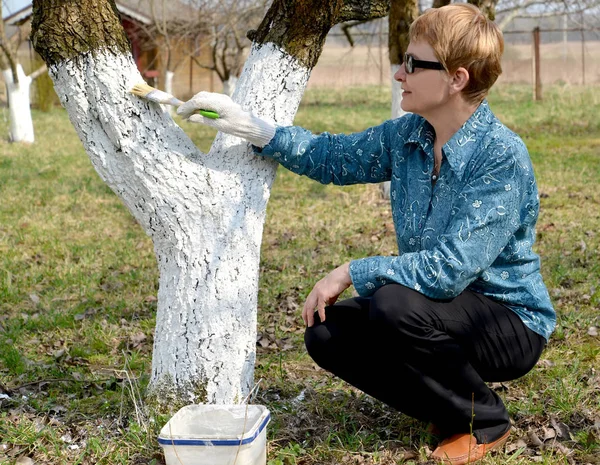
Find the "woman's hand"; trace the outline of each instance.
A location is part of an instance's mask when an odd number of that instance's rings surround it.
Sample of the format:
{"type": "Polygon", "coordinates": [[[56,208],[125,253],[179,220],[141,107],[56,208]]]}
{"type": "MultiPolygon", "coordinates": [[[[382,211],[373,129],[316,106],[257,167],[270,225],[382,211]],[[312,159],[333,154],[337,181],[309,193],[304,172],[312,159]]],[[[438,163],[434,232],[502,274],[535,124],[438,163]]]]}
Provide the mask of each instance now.
{"type": "Polygon", "coordinates": [[[204,92],[200,92],[179,107],[177,113],[185,119],[192,122],[211,126],[225,133],[240,137],[259,147],[263,147],[268,144],[275,134],[275,126],[271,123],[256,116],[250,111],[245,110],[228,96],[223,94],[204,92]],[[200,110],[206,110],[215,112],[220,116],[215,119],[206,117],[196,113],[200,110]]]}
{"type": "Polygon", "coordinates": [[[349,271],[349,263],[345,263],[332,271],[322,279],[316,283],[306,300],[302,313],[302,318],[309,328],[314,325],[314,311],[317,309],[321,322],[325,321],[325,306],[334,304],[337,300],[340,294],[352,284],[349,271]]]}

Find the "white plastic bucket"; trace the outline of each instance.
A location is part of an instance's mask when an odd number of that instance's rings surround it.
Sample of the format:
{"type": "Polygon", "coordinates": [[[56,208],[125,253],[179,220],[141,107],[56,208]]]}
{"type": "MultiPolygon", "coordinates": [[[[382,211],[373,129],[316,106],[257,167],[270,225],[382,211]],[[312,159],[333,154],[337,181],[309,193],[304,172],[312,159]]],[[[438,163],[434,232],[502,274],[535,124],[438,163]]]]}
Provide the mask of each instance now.
{"type": "Polygon", "coordinates": [[[196,404],[184,407],[177,412],[161,430],[158,440],[164,450],[166,465],[266,465],[266,427],[271,418],[267,408],[261,405],[214,405],[196,404]]]}

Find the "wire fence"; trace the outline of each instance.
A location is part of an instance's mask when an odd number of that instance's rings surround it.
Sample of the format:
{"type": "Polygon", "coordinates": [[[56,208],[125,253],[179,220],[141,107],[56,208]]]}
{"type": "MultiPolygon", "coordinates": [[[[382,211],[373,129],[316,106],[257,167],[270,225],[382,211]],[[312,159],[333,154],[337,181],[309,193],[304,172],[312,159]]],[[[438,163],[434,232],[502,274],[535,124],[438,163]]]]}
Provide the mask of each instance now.
{"type": "MultiPolygon", "coordinates": [[[[386,32],[381,33],[363,33],[357,36],[357,44],[353,47],[341,40],[343,34],[330,34],[319,61],[312,73],[308,87],[340,87],[370,85],[391,86],[391,76],[386,32]]],[[[562,83],[573,85],[600,85],[600,29],[552,28],[540,30],[540,42],[539,51],[541,84],[545,85],[562,83]]],[[[533,30],[504,31],[505,41],[505,50],[502,63],[503,73],[498,82],[535,85],[535,58],[533,30]]]]}

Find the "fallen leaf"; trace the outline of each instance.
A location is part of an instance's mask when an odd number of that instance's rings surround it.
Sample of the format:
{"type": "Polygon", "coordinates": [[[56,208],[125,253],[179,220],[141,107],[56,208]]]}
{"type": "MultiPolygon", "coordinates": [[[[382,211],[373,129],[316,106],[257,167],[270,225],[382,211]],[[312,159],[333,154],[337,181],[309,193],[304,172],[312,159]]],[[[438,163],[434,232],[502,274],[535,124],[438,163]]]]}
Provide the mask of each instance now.
{"type": "Polygon", "coordinates": [[[137,334],[130,336],[130,341],[133,347],[135,348],[140,346],[147,338],[145,334],[141,332],[137,333],[137,334]]]}
{"type": "Polygon", "coordinates": [[[557,434],[555,430],[552,428],[548,428],[544,427],[542,428],[543,436],[543,440],[546,441],[549,439],[555,438],[557,434]]]}
{"type": "Polygon", "coordinates": [[[573,454],[574,452],[573,450],[568,448],[559,442],[554,441],[545,447],[555,450],[556,451],[557,451],[563,455],[567,456],[573,454]]]}
{"type": "Polygon", "coordinates": [[[543,442],[540,439],[535,432],[531,431],[528,432],[528,437],[531,444],[537,447],[539,447],[543,446],[543,442]]]}
{"type": "Polygon", "coordinates": [[[34,465],[35,462],[30,457],[22,456],[16,460],[15,465],[34,465]]]}
{"type": "Polygon", "coordinates": [[[414,459],[418,458],[418,453],[415,451],[410,450],[403,452],[402,457],[405,461],[414,459]]]}
{"type": "Polygon", "coordinates": [[[522,439],[518,439],[517,441],[509,443],[506,447],[506,451],[507,453],[511,453],[517,450],[524,449],[528,446],[527,445],[526,442],[522,439]]]}
{"type": "Polygon", "coordinates": [[[570,430],[568,426],[564,423],[562,422],[558,422],[555,418],[551,418],[551,423],[552,427],[556,430],[558,437],[562,439],[570,439],[570,430]]]}
{"type": "Polygon", "coordinates": [[[555,365],[554,362],[551,361],[546,359],[542,359],[537,362],[537,366],[548,367],[552,367],[555,365]]]}

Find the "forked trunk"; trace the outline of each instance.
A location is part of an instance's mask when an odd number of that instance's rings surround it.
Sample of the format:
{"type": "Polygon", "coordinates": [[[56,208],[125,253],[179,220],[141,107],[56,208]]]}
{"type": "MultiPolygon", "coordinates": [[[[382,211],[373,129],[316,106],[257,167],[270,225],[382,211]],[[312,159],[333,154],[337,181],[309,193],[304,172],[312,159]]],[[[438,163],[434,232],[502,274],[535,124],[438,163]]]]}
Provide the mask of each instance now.
{"type": "MultiPolygon", "coordinates": [[[[192,402],[233,403],[242,401],[252,387],[255,356],[257,291],[261,239],[266,207],[276,169],[275,163],[253,155],[243,140],[221,134],[217,136],[209,153],[203,155],[161,107],[132,96],[128,91],[141,78],[129,52],[113,0],[36,0],[34,4],[34,42],[36,49],[49,65],[55,88],[100,176],[124,202],[153,241],[160,273],[150,395],[171,406],[192,402]]],[[[276,0],[269,14],[279,17],[278,25],[263,25],[257,34],[261,39],[254,43],[233,97],[238,102],[263,117],[285,124],[291,123],[322,44],[335,16],[325,18],[315,31],[297,31],[288,15],[309,2],[284,2],[276,0]],[[302,40],[312,44],[313,60],[291,53],[289,44],[302,40]],[[274,39],[273,30],[283,34],[274,39]]],[[[319,16],[319,9],[310,8],[304,12],[319,16]]]]}

